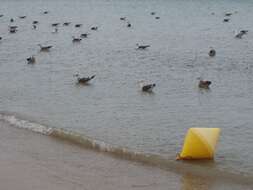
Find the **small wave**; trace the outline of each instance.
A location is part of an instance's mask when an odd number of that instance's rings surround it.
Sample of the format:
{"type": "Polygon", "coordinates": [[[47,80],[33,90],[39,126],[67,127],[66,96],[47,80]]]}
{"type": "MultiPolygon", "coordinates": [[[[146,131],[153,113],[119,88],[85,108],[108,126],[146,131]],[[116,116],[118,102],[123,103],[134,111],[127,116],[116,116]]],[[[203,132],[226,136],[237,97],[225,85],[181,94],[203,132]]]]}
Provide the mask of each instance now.
{"type": "Polygon", "coordinates": [[[27,129],[33,131],[37,133],[40,133],[45,135],[49,135],[52,131],[53,129],[36,123],[25,120],[19,119],[15,116],[14,115],[10,115],[2,113],[0,115],[0,120],[7,122],[11,125],[12,125],[19,128],[27,129]]]}
{"type": "Polygon", "coordinates": [[[239,183],[250,184],[252,185],[253,176],[243,176],[239,174],[236,174],[225,171],[221,171],[217,168],[213,167],[203,167],[203,163],[200,162],[191,164],[193,163],[171,160],[170,160],[159,155],[150,154],[139,152],[135,152],[123,147],[116,147],[99,140],[93,139],[82,134],[67,130],[58,128],[50,127],[26,120],[18,118],[14,115],[4,113],[0,113],[0,120],[8,123],[12,126],[25,129],[48,136],[72,143],[90,149],[100,152],[103,152],[115,157],[133,161],[152,166],[158,167],[162,169],[171,171],[182,174],[186,174],[190,173],[197,176],[203,176],[218,179],[223,179],[239,183]]]}

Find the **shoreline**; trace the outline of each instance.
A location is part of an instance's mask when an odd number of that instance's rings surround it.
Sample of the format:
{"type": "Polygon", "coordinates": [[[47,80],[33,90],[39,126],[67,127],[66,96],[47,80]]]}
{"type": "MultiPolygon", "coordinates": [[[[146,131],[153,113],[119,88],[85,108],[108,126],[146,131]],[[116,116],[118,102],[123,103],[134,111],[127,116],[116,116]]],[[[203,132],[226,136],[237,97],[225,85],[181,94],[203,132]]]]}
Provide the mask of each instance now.
{"type": "Polygon", "coordinates": [[[17,128],[10,126],[7,122],[0,121],[0,146],[1,150],[0,161],[1,172],[0,179],[0,184],[3,189],[18,189],[22,190],[37,189],[105,189],[160,189],[220,189],[251,189],[253,186],[231,183],[226,181],[211,179],[204,177],[199,177],[195,176],[190,173],[180,174],[163,170],[158,168],[127,160],[119,159],[109,155],[83,148],[74,144],[47,136],[35,133],[31,131],[17,128]]]}

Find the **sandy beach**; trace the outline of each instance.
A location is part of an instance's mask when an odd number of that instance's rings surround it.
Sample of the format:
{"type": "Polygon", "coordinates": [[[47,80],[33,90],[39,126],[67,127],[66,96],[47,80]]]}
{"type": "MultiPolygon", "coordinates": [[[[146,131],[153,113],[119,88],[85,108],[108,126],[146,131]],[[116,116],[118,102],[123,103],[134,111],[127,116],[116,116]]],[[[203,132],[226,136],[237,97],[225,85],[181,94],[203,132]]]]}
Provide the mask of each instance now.
{"type": "Polygon", "coordinates": [[[251,187],[237,184],[225,183],[218,181],[209,180],[194,176],[188,175],[184,176],[167,171],[133,162],[119,159],[97,152],[85,149],[73,144],[72,144],[26,130],[16,128],[0,120],[0,148],[1,152],[0,157],[0,185],[1,189],[9,190],[13,190],[17,189],[21,190],[52,189],[56,190],[85,189],[121,190],[128,189],[180,189],[184,190],[193,189],[251,189],[251,187]]]}

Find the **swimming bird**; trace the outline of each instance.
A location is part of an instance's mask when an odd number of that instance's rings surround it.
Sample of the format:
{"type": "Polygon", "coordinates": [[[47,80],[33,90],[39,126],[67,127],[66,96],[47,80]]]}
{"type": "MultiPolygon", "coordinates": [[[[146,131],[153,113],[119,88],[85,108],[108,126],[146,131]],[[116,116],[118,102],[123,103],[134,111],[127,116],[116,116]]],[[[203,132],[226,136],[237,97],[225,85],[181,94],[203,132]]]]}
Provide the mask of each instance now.
{"type": "Polygon", "coordinates": [[[53,46],[43,46],[40,44],[37,45],[40,47],[40,51],[44,51],[45,52],[50,50],[53,46]]]}
{"type": "Polygon", "coordinates": [[[9,26],[10,29],[17,29],[19,27],[17,26],[9,26]]]}
{"type": "Polygon", "coordinates": [[[37,21],[33,21],[32,25],[33,24],[38,24],[39,22],[37,21]]]}
{"type": "Polygon", "coordinates": [[[131,27],[132,26],[130,22],[128,22],[127,25],[127,27],[131,27]]]}
{"type": "Polygon", "coordinates": [[[209,85],[210,86],[212,82],[207,80],[208,81],[200,80],[198,86],[200,88],[205,89],[209,89],[209,85]]]}
{"type": "Polygon", "coordinates": [[[120,17],[120,21],[121,20],[125,21],[126,19],[126,17],[120,17]]]}
{"type": "Polygon", "coordinates": [[[9,28],[9,32],[12,33],[16,33],[17,32],[17,28],[19,27],[16,26],[10,26],[9,28]]]}
{"type": "Polygon", "coordinates": [[[92,27],[91,26],[91,30],[95,30],[94,31],[98,30],[98,27],[96,26],[92,27]]]}
{"type": "Polygon", "coordinates": [[[1,14],[0,13],[0,17],[3,17],[5,15],[1,14]]]}
{"type": "Polygon", "coordinates": [[[64,21],[63,26],[67,26],[71,24],[71,22],[65,22],[64,21]]]}
{"type": "Polygon", "coordinates": [[[224,16],[231,16],[233,14],[229,12],[224,14],[226,15],[224,16]]]}
{"type": "Polygon", "coordinates": [[[11,17],[10,22],[14,22],[14,19],[12,18],[11,17]]]}
{"type": "Polygon", "coordinates": [[[154,12],[149,13],[152,15],[153,15],[157,14],[154,12]]]}
{"type": "Polygon", "coordinates": [[[208,54],[210,57],[214,57],[216,55],[216,51],[213,49],[211,49],[208,54]]]}
{"type": "Polygon", "coordinates": [[[48,11],[44,11],[43,14],[48,14],[48,11]]]}
{"type": "Polygon", "coordinates": [[[81,28],[82,24],[75,24],[75,27],[79,28],[80,26],[81,28]]]}
{"type": "Polygon", "coordinates": [[[223,22],[229,22],[230,19],[229,18],[225,18],[224,17],[223,22]]]}
{"type": "Polygon", "coordinates": [[[37,26],[33,24],[33,29],[36,29],[37,27],[37,26]]]}
{"type": "Polygon", "coordinates": [[[59,25],[61,23],[55,23],[51,24],[51,26],[55,27],[59,25]]]}
{"type": "Polygon", "coordinates": [[[139,84],[141,88],[142,91],[145,92],[152,92],[154,87],[157,85],[154,83],[149,84],[145,84],[144,81],[140,81],[139,84]]]}
{"type": "Polygon", "coordinates": [[[139,45],[137,42],[136,47],[137,45],[137,49],[142,49],[143,50],[151,46],[149,45],[139,45]]]}
{"type": "Polygon", "coordinates": [[[20,19],[25,19],[27,17],[25,16],[19,16],[20,19]]]}
{"type": "Polygon", "coordinates": [[[156,17],[154,18],[156,19],[160,19],[160,17],[158,16],[156,17]]]}
{"type": "Polygon", "coordinates": [[[0,42],[2,39],[2,37],[0,37],[0,42]]]}
{"type": "Polygon", "coordinates": [[[96,75],[94,75],[90,77],[79,77],[79,74],[75,74],[77,75],[73,75],[77,77],[77,83],[82,84],[86,84],[91,80],[96,77],[94,76],[96,75]]]}
{"type": "Polygon", "coordinates": [[[247,34],[248,32],[248,30],[242,30],[237,34],[236,34],[235,38],[240,38],[241,39],[243,35],[247,34]]]}
{"type": "Polygon", "coordinates": [[[36,60],[34,56],[30,56],[32,57],[27,58],[27,64],[32,64],[36,63],[36,60]]]}
{"type": "Polygon", "coordinates": [[[84,33],[79,36],[82,38],[87,38],[89,34],[88,33],[84,33]]]}
{"type": "Polygon", "coordinates": [[[81,42],[82,39],[81,38],[77,38],[73,36],[72,37],[72,41],[73,43],[77,42],[81,42]]]}
{"type": "Polygon", "coordinates": [[[53,32],[52,31],[53,34],[58,33],[58,28],[55,28],[53,32]]]}

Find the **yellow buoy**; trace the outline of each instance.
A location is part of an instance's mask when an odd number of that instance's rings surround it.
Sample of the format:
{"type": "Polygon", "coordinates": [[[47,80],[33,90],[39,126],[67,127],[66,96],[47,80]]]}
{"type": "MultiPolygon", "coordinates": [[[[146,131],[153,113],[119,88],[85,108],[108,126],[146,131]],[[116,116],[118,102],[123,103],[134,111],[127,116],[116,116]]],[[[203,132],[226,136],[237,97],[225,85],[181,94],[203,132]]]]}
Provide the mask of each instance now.
{"type": "Polygon", "coordinates": [[[213,159],[215,152],[216,146],[219,136],[220,132],[220,128],[190,128],[187,133],[181,153],[178,155],[177,159],[183,159],[187,160],[194,159],[213,159]]]}

